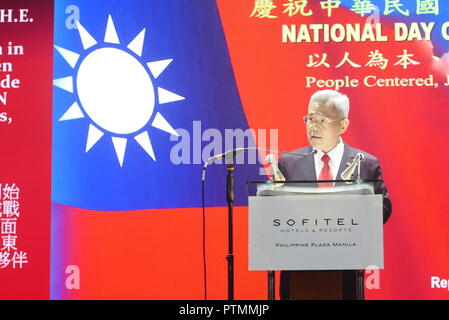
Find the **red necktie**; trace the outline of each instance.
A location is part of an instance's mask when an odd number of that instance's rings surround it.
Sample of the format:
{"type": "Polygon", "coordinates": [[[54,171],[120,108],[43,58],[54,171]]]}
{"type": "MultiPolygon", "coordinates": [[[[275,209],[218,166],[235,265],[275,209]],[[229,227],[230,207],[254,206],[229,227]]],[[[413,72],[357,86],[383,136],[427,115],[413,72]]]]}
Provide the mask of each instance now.
{"type": "MultiPolygon", "coordinates": [[[[321,159],[324,163],[324,165],[319,176],[318,180],[333,180],[333,178],[329,164],[330,157],[329,157],[327,153],[325,153],[321,158],[321,159]]],[[[322,188],[323,187],[333,187],[333,183],[329,182],[331,183],[318,183],[318,187],[322,188]]]]}

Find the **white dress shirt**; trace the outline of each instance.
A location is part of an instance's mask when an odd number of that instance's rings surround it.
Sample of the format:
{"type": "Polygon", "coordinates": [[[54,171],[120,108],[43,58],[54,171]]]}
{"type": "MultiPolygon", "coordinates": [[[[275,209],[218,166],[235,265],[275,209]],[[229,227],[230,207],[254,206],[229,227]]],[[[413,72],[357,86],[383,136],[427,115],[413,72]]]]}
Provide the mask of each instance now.
{"type": "MultiPolygon", "coordinates": [[[[344,150],[344,144],[341,138],[336,147],[327,153],[330,158],[329,163],[330,168],[332,173],[333,180],[337,180],[337,176],[341,161],[343,156],[344,150]]],[[[316,178],[318,178],[324,165],[324,163],[321,159],[324,154],[324,152],[318,149],[314,149],[318,151],[314,156],[315,169],[316,173],[316,178]]]]}

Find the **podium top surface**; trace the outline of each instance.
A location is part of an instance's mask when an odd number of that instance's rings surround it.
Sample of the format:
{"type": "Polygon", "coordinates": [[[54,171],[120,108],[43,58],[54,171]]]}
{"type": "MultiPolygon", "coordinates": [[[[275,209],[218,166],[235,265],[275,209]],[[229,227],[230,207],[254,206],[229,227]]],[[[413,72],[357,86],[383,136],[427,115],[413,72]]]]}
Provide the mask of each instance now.
{"type": "Polygon", "coordinates": [[[374,180],[373,179],[369,180],[355,179],[357,180],[290,180],[286,181],[276,180],[254,180],[246,181],[247,184],[280,184],[278,183],[287,184],[293,184],[302,183],[307,184],[328,183],[332,182],[335,183],[343,183],[347,184],[362,183],[369,183],[371,184],[379,182],[383,182],[383,180],[382,179],[378,179],[374,180]]]}
{"type": "Polygon", "coordinates": [[[267,181],[247,181],[247,191],[249,196],[265,196],[288,195],[301,195],[324,194],[330,194],[334,195],[343,194],[356,194],[367,195],[374,194],[374,184],[383,180],[328,180],[306,181],[279,181],[269,180],[267,181]]]}

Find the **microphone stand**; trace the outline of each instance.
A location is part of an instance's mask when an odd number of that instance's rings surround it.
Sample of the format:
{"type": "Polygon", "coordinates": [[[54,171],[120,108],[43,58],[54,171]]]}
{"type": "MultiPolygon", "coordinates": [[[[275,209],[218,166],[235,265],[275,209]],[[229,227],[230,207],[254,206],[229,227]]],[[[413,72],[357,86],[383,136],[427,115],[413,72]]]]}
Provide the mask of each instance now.
{"type": "MultiPolygon", "coordinates": [[[[233,173],[234,169],[234,160],[237,154],[237,150],[231,150],[233,151],[222,155],[225,159],[227,171],[226,190],[226,196],[228,207],[228,254],[226,257],[228,269],[228,300],[234,300],[234,262],[233,239],[233,206],[235,197],[234,188],[234,177],[233,173]]],[[[212,161],[216,159],[210,158],[206,163],[203,170],[203,182],[205,178],[205,170],[209,161],[212,161]]]]}
{"type": "Polygon", "coordinates": [[[233,241],[233,214],[234,192],[234,182],[233,169],[234,171],[233,158],[227,165],[227,179],[226,192],[228,207],[228,254],[226,258],[228,263],[228,300],[234,300],[234,264],[233,241]]]}

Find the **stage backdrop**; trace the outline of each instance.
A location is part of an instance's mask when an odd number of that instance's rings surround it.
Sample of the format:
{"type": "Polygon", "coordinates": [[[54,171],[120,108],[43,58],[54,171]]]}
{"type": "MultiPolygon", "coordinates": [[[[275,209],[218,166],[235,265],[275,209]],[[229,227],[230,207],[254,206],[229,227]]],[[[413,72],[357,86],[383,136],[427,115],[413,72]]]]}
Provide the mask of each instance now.
{"type": "MultiPolygon", "coordinates": [[[[0,10],[2,62],[14,61],[14,70],[5,73],[9,65],[1,64],[0,86],[7,85],[6,76],[21,79],[21,88],[0,88],[0,127],[3,145],[0,166],[2,242],[0,265],[1,298],[101,299],[204,299],[204,281],[206,277],[208,299],[227,299],[227,212],[225,192],[226,168],[222,162],[208,165],[205,183],[205,221],[201,209],[201,179],[203,163],[210,156],[236,147],[257,146],[290,151],[308,144],[303,120],[311,94],[320,89],[336,89],[350,97],[350,128],[342,137],[345,142],[380,158],[384,178],[393,202],[393,214],[384,227],[385,267],[366,288],[366,299],[448,299],[449,269],[447,199],[444,188],[448,174],[446,157],[449,140],[445,132],[448,123],[449,49],[449,5],[441,0],[392,1],[198,0],[118,1],[56,0],[53,9],[51,1],[26,1],[6,3],[0,10]],[[29,8],[27,14],[17,11],[9,22],[8,8],[29,8]],[[50,178],[51,182],[51,255],[49,250],[50,178]],[[25,48],[20,58],[7,53],[20,52],[10,41],[25,48]],[[50,121],[51,83],[53,80],[53,117],[50,121]]],[[[234,171],[236,200],[234,216],[235,290],[236,299],[266,299],[266,272],[248,272],[248,213],[245,180],[267,180],[263,163],[266,153],[242,155],[234,171]]]]}
{"type": "MultiPolygon", "coordinates": [[[[448,46],[448,5],[440,1],[268,1],[236,0],[210,1],[173,1],[57,1],[55,11],[55,74],[53,139],[52,298],[203,298],[202,223],[200,189],[201,162],[210,155],[232,148],[225,129],[254,129],[252,137],[243,143],[268,146],[270,129],[278,129],[278,149],[289,150],[308,144],[301,118],[306,112],[309,97],[315,90],[330,88],[346,93],[351,99],[350,128],[343,138],[347,143],[379,157],[393,204],[393,213],[385,228],[385,269],[380,272],[380,282],[367,292],[368,299],[449,298],[448,290],[431,286],[431,277],[448,278],[449,254],[445,248],[448,241],[445,190],[441,187],[448,177],[446,160],[448,141],[444,131],[447,125],[446,50],[448,46]],[[68,290],[65,285],[67,265],[79,268],[80,288],[68,290]],[[75,13],[80,22],[73,28],[69,27],[75,13]]],[[[227,227],[224,188],[226,170],[223,164],[209,165],[206,180],[206,251],[208,298],[226,298],[227,227]]],[[[249,179],[266,179],[260,173],[260,163],[253,164],[248,159],[236,169],[236,298],[266,298],[265,272],[247,272],[247,204],[244,182],[249,179]]]]}

